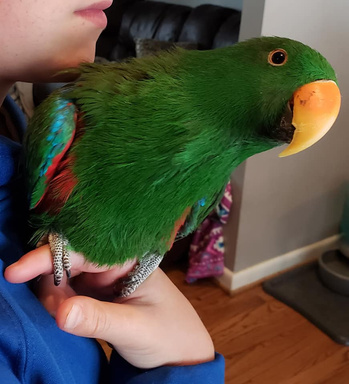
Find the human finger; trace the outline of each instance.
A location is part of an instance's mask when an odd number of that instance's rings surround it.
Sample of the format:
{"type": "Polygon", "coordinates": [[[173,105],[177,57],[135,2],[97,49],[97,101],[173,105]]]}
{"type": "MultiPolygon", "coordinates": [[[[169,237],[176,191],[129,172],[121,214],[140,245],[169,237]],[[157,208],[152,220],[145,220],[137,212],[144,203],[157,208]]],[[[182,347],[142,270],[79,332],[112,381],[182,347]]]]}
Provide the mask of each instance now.
{"type": "Polygon", "coordinates": [[[56,313],[56,322],[60,329],[78,336],[105,340],[116,348],[121,355],[129,349],[137,349],[137,342],[135,343],[133,339],[139,340],[139,324],[143,324],[141,313],[133,306],[96,300],[92,298],[84,296],[75,296],[68,299],[61,304],[56,313]]]}
{"type": "MultiPolygon", "coordinates": [[[[22,256],[18,261],[6,268],[5,273],[5,277],[9,282],[16,283],[22,283],[33,279],[41,275],[48,275],[53,273],[52,253],[48,244],[46,244],[31,251],[22,256]]],[[[70,259],[72,264],[71,275],[75,276],[83,271],[91,270],[92,271],[103,271],[108,269],[108,267],[100,268],[90,263],[87,263],[82,255],[74,252],[70,252],[70,259]]]]}
{"type": "Polygon", "coordinates": [[[50,314],[54,317],[56,316],[56,312],[60,305],[66,300],[71,297],[76,295],[76,293],[72,287],[69,284],[66,277],[64,276],[62,281],[59,286],[55,286],[51,275],[41,276],[41,278],[33,284],[33,289],[37,297],[41,303],[50,314]]]}
{"type": "Polygon", "coordinates": [[[5,273],[5,277],[9,282],[14,283],[22,283],[30,280],[38,276],[53,273],[53,268],[51,252],[48,245],[44,245],[29,252],[23,256],[15,263],[6,268],[5,273]]]}
{"type": "MultiPolygon", "coordinates": [[[[24,255],[15,263],[6,268],[5,273],[5,277],[9,282],[16,283],[22,283],[30,280],[38,276],[52,274],[53,272],[52,254],[49,245],[47,244],[33,250],[24,255]]],[[[82,254],[74,252],[70,252],[70,258],[72,266],[71,269],[71,276],[73,277],[78,275],[82,272],[97,273],[105,272],[117,268],[113,272],[104,277],[108,279],[113,278],[113,274],[115,280],[123,274],[121,273],[127,273],[131,268],[126,262],[125,266],[118,267],[104,266],[99,266],[87,261],[82,254]],[[120,272],[116,271],[119,267],[120,272]]]]}

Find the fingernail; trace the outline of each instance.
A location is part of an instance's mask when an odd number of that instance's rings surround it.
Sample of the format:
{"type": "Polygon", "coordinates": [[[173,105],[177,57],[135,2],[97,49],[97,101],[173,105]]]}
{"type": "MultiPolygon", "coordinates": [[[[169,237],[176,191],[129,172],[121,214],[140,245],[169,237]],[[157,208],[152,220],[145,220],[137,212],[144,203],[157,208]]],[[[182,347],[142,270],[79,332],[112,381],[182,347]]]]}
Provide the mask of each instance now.
{"type": "Polygon", "coordinates": [[[66,319],[64,326],[65,329],[73,329],[81,323],[82,319],[82,310],[80,306],[75,304],[74,304],[71,309],[66,319]]]}

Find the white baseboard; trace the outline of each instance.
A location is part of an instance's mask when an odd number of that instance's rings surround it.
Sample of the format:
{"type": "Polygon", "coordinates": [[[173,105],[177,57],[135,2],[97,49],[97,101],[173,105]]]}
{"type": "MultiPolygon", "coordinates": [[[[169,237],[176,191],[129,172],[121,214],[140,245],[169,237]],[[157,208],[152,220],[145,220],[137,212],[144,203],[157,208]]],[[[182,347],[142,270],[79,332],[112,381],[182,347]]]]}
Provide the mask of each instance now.
{"type": "Polygon", "coordinates": [[[256,282],[303,263],[314,260],[321,255],[325,251],[338,248],[341,235],[338,234],[320,241],[277,257],[273,258],[240,271],[234,272],[225,267],[223,276],[217,278],[219,284],[225,289],[229,291],[233,291],[256,282]]]}

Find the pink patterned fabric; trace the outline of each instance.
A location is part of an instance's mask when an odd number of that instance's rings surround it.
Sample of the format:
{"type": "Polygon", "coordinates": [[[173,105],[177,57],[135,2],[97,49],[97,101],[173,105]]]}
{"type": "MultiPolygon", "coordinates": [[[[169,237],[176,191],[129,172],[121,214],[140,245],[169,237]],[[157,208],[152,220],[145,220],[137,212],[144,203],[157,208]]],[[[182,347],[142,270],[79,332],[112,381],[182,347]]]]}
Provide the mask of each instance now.
{"type": "Polygon", "coordinates": [[[190,284],[200,278],[222,275],[224,270],[224,248],[223,225],[227,223],[228,217],[232,202],[231,188],[231,184],[228,183],[225,190],[224,195],[216,210],[207,217],[200,226],[195,233],[190,247],[189,256],[189,266],[186,277],[186,281],[190,284]]]}

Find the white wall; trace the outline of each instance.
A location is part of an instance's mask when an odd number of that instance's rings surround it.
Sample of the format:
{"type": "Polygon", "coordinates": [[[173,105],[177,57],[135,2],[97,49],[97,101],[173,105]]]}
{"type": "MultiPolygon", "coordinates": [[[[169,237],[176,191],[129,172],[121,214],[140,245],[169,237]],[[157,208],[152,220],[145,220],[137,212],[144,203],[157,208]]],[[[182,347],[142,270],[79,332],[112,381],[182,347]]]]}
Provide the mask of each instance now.
{"type": "Polygon", "coordinates": [[[237,200],[229,227],[226,233],[229,238],[228,257],[227,266],[235,271],[239,271],[256,264],[318,241],[337,233],[338,229],[344,196],[343,185],[349,178],[349,42],[349,1],[345,0],[262,0],[244,0],[241,31],[241,39],[262,35],[273,35],[289,37],[303,42],[320,51],[330,62],[336,70],[342,95],[342,106],[339,118],[331,130],[319,143],[299,154],[281,159],[277,157],[280,149],[272,150],[249,159],[233,177],[236,190],[237,200]]]}
{"type": "Polygon", "coordinates": [[[157,0],[159,1],[184,5],[195,7],[202,4],[210,4],[222,6],[239,10],[243,9],[242,8],[242,0],[157,0]]]}

